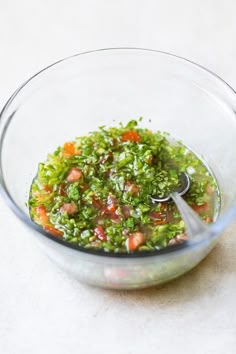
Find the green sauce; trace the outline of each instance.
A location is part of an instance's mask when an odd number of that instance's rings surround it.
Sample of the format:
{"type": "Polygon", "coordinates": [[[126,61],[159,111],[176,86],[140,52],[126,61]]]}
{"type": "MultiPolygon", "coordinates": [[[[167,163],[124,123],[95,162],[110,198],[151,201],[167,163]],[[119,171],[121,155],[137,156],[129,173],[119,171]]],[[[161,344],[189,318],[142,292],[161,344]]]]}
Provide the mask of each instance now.
{"type": "Polygon", "coordinates": [[[102,249],[108,252],[130,252],[151,251],[184,242],[187,238],[184,225],[176,208],[173,203],[151,204],[150,196],[166,196],[178,186],[180,173],[184,171],[190,174],[191,186],[189,192],[185,195],[185,199],[201,217],[207,223],[213,222],[218,202],[218,193],[216,181],[203,162],[180,142],[173,142],[167,133],[153,132],[147,129],[139,128],[136,121],[131,121],[125,126],[108,128],[102,127],[86,136],[76,138],[74,142],[65,143],[63,147],[58,147],[54,153],[49,155],[46,162],[39,164],[38,173],[31,186],[29,202],[29,209],[32,220],[54,236],[86,248],[102,249]]]}

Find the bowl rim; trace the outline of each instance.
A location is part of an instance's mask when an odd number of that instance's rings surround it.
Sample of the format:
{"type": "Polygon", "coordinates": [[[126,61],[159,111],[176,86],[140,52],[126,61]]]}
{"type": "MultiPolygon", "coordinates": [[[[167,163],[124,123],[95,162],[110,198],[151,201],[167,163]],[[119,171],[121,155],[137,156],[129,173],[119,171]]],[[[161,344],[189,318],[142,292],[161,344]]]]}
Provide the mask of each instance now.
{"type": "MultiPolygon", "coordinates": [[[[3,174],[2,161],[2,150],[5,136],[8,127],[14,115],[8,117],[0,137],[0,193],[6,203],[13,212],[25,225],[51,240],[68,248],[73,249],[86,254],[116,258],[137,258],[150,257],[185,250],[191,246],[199,246],[197,245],[207,242],[208,244],[209,237],[213,237],[223,231],[228,224],[236,217],[236,204],[229,209],[221,218],[220,225],[218,221],[211,225],[209,225],[209,232],[200,235],[204,237],[198,238],[197,236],[195,240],[190,240],[178,245],[172,246],[168,246],[159,250],[128,253],[115,252],[109,252],[102,250],[87,249],[83,247],[70,243],[47,232],[41,227],[36,224],[18,207],[6,186],[3,174]]],[[[236,96],[236,92],[228,83],[215,73],[207,68],[193,61],[177,55],[167,52],[153,49],[137,47],[111,47],[85,51],[69,56],[63,58],[50,64],[34,74],[15,90],[3,107],[0,113],[0,125],[7,110],[18,94],[24,87],[38,76],[56,65],[79,56],[109,51],[128,51],[149,52],[168,56],[189,64],[216,78],[222,84],[232,93],[236,96]]]]}

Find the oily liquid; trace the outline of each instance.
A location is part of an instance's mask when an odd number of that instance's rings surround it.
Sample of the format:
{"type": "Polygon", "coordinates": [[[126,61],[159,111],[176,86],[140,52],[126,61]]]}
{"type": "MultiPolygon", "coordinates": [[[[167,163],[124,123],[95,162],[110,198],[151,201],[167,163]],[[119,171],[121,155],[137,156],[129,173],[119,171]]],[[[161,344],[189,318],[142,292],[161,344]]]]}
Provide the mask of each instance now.
{"type": "MultiPolygon", "coordinates": [[[[190,191],[183,197],[186,201],[201,218],[207,223],[215,222],[219,214],[221,203],[219,186],[213,172],[206,162],[198,156],[193,151],[186,147],[186,152],[191,152],[206,170],[206,174],[211,177],[212,183],[208,185],[205,191],[203,198],[204,202],[202,204],[198,205],[192,202],[190,194],[191,194],[191,185],[190,187],[190,191]]],[[[190,166],[187,170],[187,172],[191,180],[193,177],[195,181],[201,181],[204,179],[202,175],[202,171],[200,172],[190,166]]],[[[175,204],[171,203],[172,204],[168,209],[168,218],[170,223],[174,223],[181,218],[174,218],[174,213],[178,213],[178,210],[175,204]]]]}

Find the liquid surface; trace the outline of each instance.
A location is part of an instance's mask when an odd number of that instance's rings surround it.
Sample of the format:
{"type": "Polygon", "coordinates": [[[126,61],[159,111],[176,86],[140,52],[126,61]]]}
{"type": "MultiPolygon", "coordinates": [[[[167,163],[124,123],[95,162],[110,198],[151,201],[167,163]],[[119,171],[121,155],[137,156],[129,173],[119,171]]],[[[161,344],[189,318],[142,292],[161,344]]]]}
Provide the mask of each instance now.
{"type": "Polygon", "coordinates": [[[107,128],[103,127],[87,136],[77,138],[72,142],[68,142],[47,157],[46,162],[39,164],[38,173],[31,186],[29,202],[29,209],[32,220],[54,236],[86,248],[100,249],[110,252],[132,252],[149,251],[175,245],[187,241],[184,224],[174,203],[151,203],[151,196],[166,196],[179,185],[179,176],[181,172],[187,172],[191,180],[191,186],[184,198],[206,223],[213,223],[219,204],[218,191],[216,181],[203,162],[180,142],[175,142],[167,133],[153,132],[147,129],[139,128],[136,121],[131,121],[125,126],[107,128]]]}

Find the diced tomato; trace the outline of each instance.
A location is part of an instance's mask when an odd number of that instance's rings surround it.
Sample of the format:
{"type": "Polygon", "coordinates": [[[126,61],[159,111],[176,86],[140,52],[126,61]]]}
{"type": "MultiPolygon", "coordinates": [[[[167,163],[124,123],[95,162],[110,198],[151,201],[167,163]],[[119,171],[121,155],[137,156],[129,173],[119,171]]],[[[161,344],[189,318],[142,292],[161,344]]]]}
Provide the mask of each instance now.
{"type": "Polygon", "coordinates": [[[163,216],[161,212],[153,211],[152,210],[149,214],[150,218],[155,219],[161,219],[163,216]]]}
{"type": "Polygon", "coordinates": [[[106,206],[107,212],[112,213],[114,213],[116,211],[118,203],[118,201],[116,197],[110,193],[109,194],[107,200],[107,208],[106,206]]]}
{"type": "Polygon", "coordinates": [[[52,187],[47,185],[43,185],[45,186],[43,188],[45,192],[49,194],[50,193],[52,192],[52,187]]]}
{"type": "Polygon", "coordinates": [[[67,176],[67,181],[71,183],[79,181],[83,176],[83,172],[80,169],[73,167],[69,172],[67,176]]]}
{"type": "Polygon", "coordinates": [[[145,242],[145,237],[143,233],[139,232],[135,232],[131,234],[130,235],[126,241],[126,246],[128,251],[133,251],[135,250],[145,242]]]}
{"type": "Polygon", "coordinates": [[[120,215],[115,212],[111,214],[110,213],[109,217],[112,222],[118,224],[120,223],[122,219],[120,215]]]}
{"type": "Polygon", "coordinates": [[[45,225],[49,223],[49,218],[47,214],[47,211],[44,205],[40,205],[35,208],[35,215],[34,219],[37,223],[41,225],[45,225]]]}
{"type": "Polygon", "coordinates": [[[113,213],[115,212],[117,208],[116,206],[117,205],[111,204],[107,206],[107,210],[108,212],[113,213]]]}
{"type": "MultiPolygon", "coordinates": [[[[106,206],[102,208],[101,213],[102,217],[103,216],[106,214],[112,215],[116,212],[118,204],[118,201],[116,197],[110,193],[109,194],[107,198],[106,206]]],[[[114,216],[114,220],[118,218],[114,216]]]]}
{"type": "Polygon", "coordinates": [[[124,218],[126,218],[126,219],[130,217],[132,209],[130,206],[126,205],[122,205],[121,208],[124,218]]]}
{"type": "Polygon", "coordinates": [[[109,194],[107,198],[107,202],[106,206],[102,208],[101,212],[101,216],[107,215],[108,218],[114,223],[120,223],[121,221],[121,215],[120,215],[117,213],[118,201],[116,197],[110,193],[109,194]]]}
{"type": "Polygon", "coordinates": [[[170,240],[168,244],[168,246],[172,246],[183,243],[184,242],[187,240],[187,235],[184,233],[180,235],[178,235],[170,240]]]}
{"type": "Polygon", "coordinates": [[[125,191],[128,192],[133,195],[137,195],[140,190],[140,189],[135,183],[128,181],[125,184],[125,191]]]}
{"type": "Polygon", "coordinates": [[[139,134],[135,131],[132,130],[124,132],[121,136],[122,141],[127,141],[140,142],[141,139],[139,134]]]}
{"type": "Polygon", "coordinates": [[[101,200],[100,200],[95,197],[93,197],[92,200],[92,205],[98,209],[101,209],[103,205],[101,200]]]}
{"type": "Polygon", "coordinates": [[[167,223],[167,217],[166,213],[160,211],[160,212],[155,211],[151,211],[149,214],[150,218],[151,218],[155,220],[154,224],[158,225],[162,225],[167,223]]]}
{"type": "Polygon", "coordinates": [[[108,213],[107,207],[103,207],[101,211],[101,216],[103,216],[108,213]]]}
{"type": "Polygon", "coordinates": [[[78,149],[76,147],[74,142],[66,142],[63,147],[63,152],[64,156],[69,157],[75,156],[76,155],[80,155],[81,153],[82,152],[78,149]]]}
{"type": "Polygon", "coordinates": [[[197,204],[191,205],[191,206],[193,210],[199,214],[209,211],[209,207],[208,203],[205,203],[201,205],[195,205],[197,204]]]}
{"type": "Polygon", "coordinates": [[[57,229],[53,226],[49,225],[45,225],[44,228],[45,230],[51,234],[55,235],[53,236],[57,236],[61,237],[63,234],[63,232],[57,229]]]}
{"type": "Polygon", "coordinates": [[[60,194],[58,195],[65,196],[66,196],[66,184],[61,184],[59,187],[58,193],[60,194]]]}
{"type": "Polygon", "coordinates": [[[97,238],[102,241],[106,241],[107,239],[107,237],[102,226],[98,225],[100,226],[98,226],[94,229],[94,233],[97,238]]]}
{"type": "Polygon", "coordinates": [[[61,206],[60,211],[61,212],[63,212],[61,213],[65,212],[69,215],[72,215],[76,213],[78,209],[76,205],[73,203],[65,203],[61,206]]]}
{"type": "Polygon", "coordinates": [[[75,144],[72,142],[66,142],[63,147],[64,152],[69,155],[74,155],[75,148],[75,144]]]}

